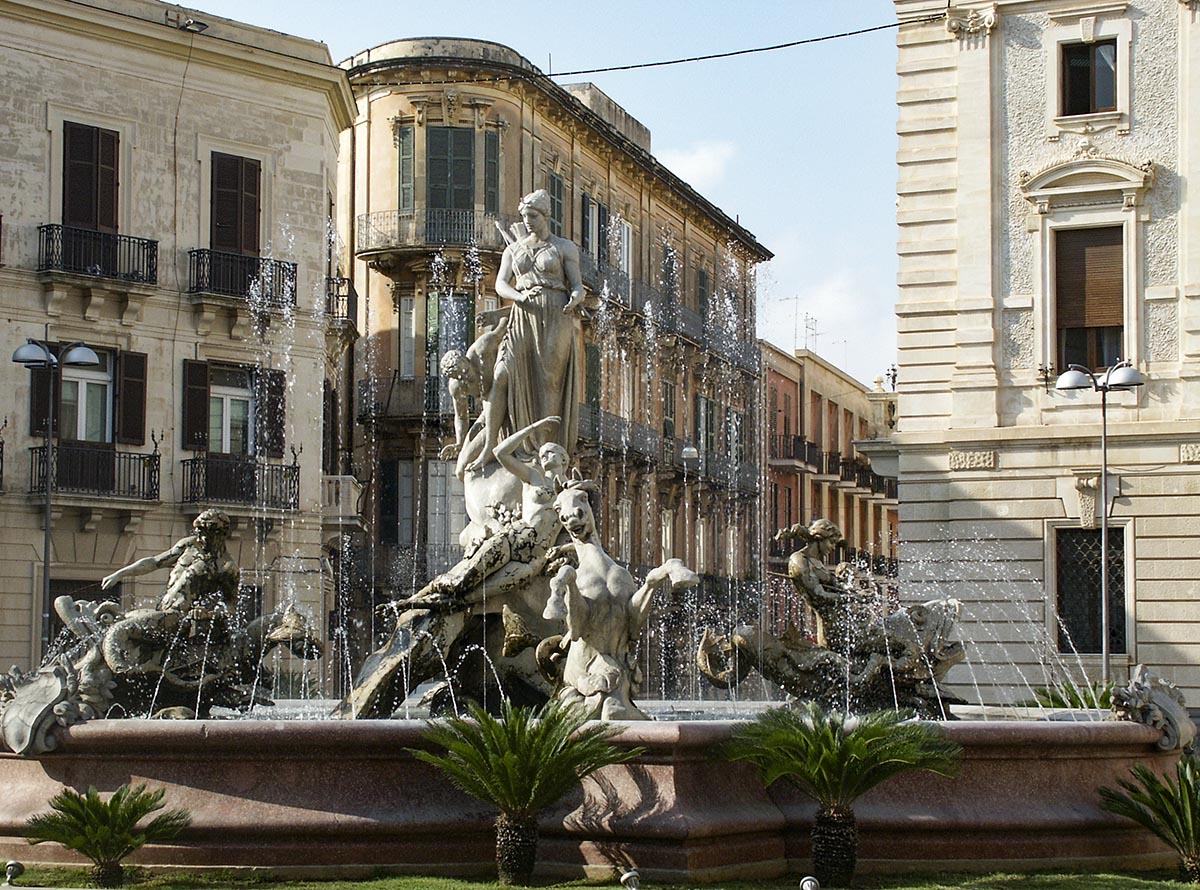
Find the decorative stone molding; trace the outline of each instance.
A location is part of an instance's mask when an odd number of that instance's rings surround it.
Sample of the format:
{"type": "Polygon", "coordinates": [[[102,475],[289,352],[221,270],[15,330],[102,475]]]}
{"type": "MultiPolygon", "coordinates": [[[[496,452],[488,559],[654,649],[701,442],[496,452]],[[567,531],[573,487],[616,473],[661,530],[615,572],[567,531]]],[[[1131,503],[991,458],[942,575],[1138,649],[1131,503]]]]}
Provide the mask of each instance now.
{"type": "Polygon", "coordinates": [[[475,127],[482,128],[485,123],[487,110],[494,104],[494,100],[490,98],[482,96],[468,96],[462,103],[464,106],[473,110],[475,118],[475,127]]]}
{"type": "Polygon", "coordinates": [[[446,89],[441,96],[442,101],[443,121],[445,125],[452,126],[456,124],[458,115],[458,108],[460,101],[460,95],[456,90],[450,89],[446,89]]]}
{"type": "Polygon", "coordinates": [[[1078,513],[1080,520],[1080,527],[1084,529],[1093,529],[1097,527],[1097,514],[1096,505],[1100,480],[1098,475],[1076,471],[1074,487],[1078,498],[1078,513]]]}
{"type": "MultiPolygon", "coordinates": [[[[1019,174],[1019,189],[1038,214],[1046,214],[1055,206],[1073,206],[1085,203],[1115,203],[1119,200],[1124,209],[1132,209],[1142,204],[1145,192],[1154,185],[1155,167],[1153,162],[1148,161],[1138,165],[1116,158],[1100,156],[1092,151],[1093,147],[1081,148],[1073,160],[1054,164],[1034,174],[1024,171],[1019,174]]],[[[1083,133],[1085,143],[1089,143],[1093,131],[1083,133]]]]}
{"type": "Polygon", "coordinates": [[[1185,443],[1180,445],[1180,459],[1181,463],[1200,463],[1200,443],[1185,443]]]}
{"type": "Polygon", "coordinates": [[[1200,0],[1179,0],[1180,4],[1187,7],[1194,12],[1200,9],[1200,0]]]}
{"type": "Polygon", "coordinates": [[[996,470],[996,454],[994,450],[980,451],[966,451],[950,450],[949,455],[949,467],[951,471],[972,470],[996,470]]]}
{"type": "Polygon", "coordinates": [[[425,124],[427,107],[436,100],[437,97],[430,95],[414,95],[408,97],[408,101],[414,108],[415,122],[417,126],[422,126],[425,124]]]}
{"type": "Polygon", "coordinates": [[[1177,306],[1169,302],[1153,302],[1146,305],[1147,319],[1147,358],[1151,361],[1177,361],[1179,349],[1179,328],[1177,306]]]}
{"type": "Polygon", "coordinates": [[[948,8],[946,14],[946,28],[949,34],[962,38],[982,35],[987,37],[997,25],[999,13],[995,4],[984,8],[963,10],[956,8],[948,8]]]}
{"type": "Polygon", "coordinates": [[[392,129],[393,143],[395,147],[399,148],[400,131],[405,127],[420,123],[417,119],[418,115],[403,115],[399,114],[391,117],[388,121],[392,129]]]}
{"type": "Polygon", "coordinates": [[[1033,311],[1026,309],[1004,309],[1003,314],[1003,366],[1008,369],[1032,369],[1035,364],[1034,358],[1035,330],[1033,311]]]}

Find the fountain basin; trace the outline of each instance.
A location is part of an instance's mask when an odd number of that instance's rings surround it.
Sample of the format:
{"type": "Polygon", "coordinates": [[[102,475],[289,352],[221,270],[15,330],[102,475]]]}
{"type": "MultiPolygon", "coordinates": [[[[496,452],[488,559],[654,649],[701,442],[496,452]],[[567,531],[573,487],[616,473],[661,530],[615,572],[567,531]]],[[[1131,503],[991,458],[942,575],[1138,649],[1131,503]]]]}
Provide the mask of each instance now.
{"type": "MultiPolygon", "coordinates": [[[[176,721],[101,720],[62,730],[60,750],[34,759],[0,754],[0,855],[29,862],[79,862],[72,854],[48,844],[30,848],[20,836],[21,824],[64,785],[110,790],[127,781],[166,788],[168,805],[189,808],[195,823],[175,844],[144,848],[130,861],[155,866],[268,868],[286,874],[341,875],[380,871],[475,876],[495,869],[490,809],[455,790],[436,770],[414,759],[405,748],[422,746],[421,724],[408,721],[176,721]]],[[[953,780],[922,773],[905,775],[866,795],[857,806],[862,871],[941,870],[1137,869],[1170,866],[1174,856],[1148,833],[1099,809],[1096,789],[1126,776],[1135,762],[1170,770],[1179,754],[1157,750],[1158,732],[1140,724],[1002,721],[946,723],[946,733],[965,747],[961,775],[953,780]]],[[[782,783],[767,792],[749,767],[716,759],[713,752],[732,732],[735,722],[630,723],[617,742],[648,749],[633,763],[605,769],[543,818],[538,873],[548,877],[589,876],[635,865],[646,880],[709,881],[780,876],[805,871],[813,806],[782,783]]]]}

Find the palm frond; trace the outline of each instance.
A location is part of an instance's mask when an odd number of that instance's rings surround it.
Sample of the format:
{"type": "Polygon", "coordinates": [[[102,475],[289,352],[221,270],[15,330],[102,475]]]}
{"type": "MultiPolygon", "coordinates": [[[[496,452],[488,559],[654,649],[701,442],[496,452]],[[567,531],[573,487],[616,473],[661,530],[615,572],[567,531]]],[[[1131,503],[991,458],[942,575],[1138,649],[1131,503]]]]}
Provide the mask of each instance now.
{"type": "Polygon", "coordinates": [[[932,724],[912,721],[906,712],[880,711],[849,720],[838,712],[826,712],[816,703],[806,702],[794,709],[772,709],[738,730],[722,752],[730,759],[746,761],[756,766],[767,786],[784,777],[823,808],[848,809],[859,796],[897,774],[914,769],[926,770],[945,776],[955,776],[962,747],[944,738],[932,724]]]}
{"type": "Polygon", "coordinates": [[[1150,831],[1185,859],[1200,856],[1200,780],[1195,759],[1191,757],[1184,757],[1177,764],[1174,779],[1164,779],[1144,765],[1138,764],[1131,770],[1133,781],[1125,779],[1119,781],[1120,791],[1106,787],[1099,789],[1102,809],[1129,819],[1150,831]]]}
{"type": "Polygon", "coordinates": [[[588,725],[586,711],[554,701],[540,712],[503,703],[500,719],[492,716],[478,706],[471,706],[468,717],[455,717],[427,724],[425,738],[445,750],[445,754],[412,749],[413,756],[443,770],[455,785],[468,794],[494,806],[507,815],[518,818],[531,817],[560,799],[581,780],[604,766],[628,761],[641,753],[641,749],[624,749],[613,746],[610,740],[622,730],[616,726],[600,724],[588,725]]]}

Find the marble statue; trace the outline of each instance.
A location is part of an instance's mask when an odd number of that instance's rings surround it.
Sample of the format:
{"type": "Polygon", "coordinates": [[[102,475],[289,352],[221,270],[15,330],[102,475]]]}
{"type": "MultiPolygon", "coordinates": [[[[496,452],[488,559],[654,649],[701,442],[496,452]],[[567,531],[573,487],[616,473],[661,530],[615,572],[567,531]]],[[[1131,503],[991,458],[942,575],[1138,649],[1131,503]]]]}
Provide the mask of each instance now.
{"type": "Polygon", "coordinates": [[[15,670],[0,681],[0,727],[6,747],[20,754],[39,754],[56,747],[53,729],[111,714],[183,717],[207,716],[214,706],[243,710],[270,702],[273,677],[262,665],[267,652],[280,645],[302,660],[320,658],[324,647],[307,621],[293,606],[243,624],[236,613],[239,570],[224,548],[230,520],[221,510],[205,510],[193,521],[193,533],[162,553],[136,561],[106,577],[101,586],[109,590],[119,579],[171,566],[166,588],[154,608],[122,611],[118,603],[58,597],[53,604],[71,640],[39,670],[26,674],[15,670]]]}
{"type": "Polygon", "coordinates": [[[798,539],[802,545],[788,559],[788,575],[793,587],[815,618],[815,632],[809,637],[790,627],[778,638],[760,627],[741,626],[724,636],[705,630],[696,657],[702,675],[719,688],[735,687],[754,669],[796,699],[817,701],[825,707],[866,711],[897,707],[911,708],[924,717],[949,718],[949,705],[963,703],[940,686],[950,668],[966,658],[962,643],[951,638],[962,606],[954,599],[937,600],[891,610],[879,582],[847,562],[831,568],[827,561],[842,538],[839,529],[826,519],[818,519],[808,526],[799,525],[779,531],[777,540],[798,539]]]}
{"type": "Polygon", "coordinates": [[[1138,664],[1132,670],[1129,684],[1123,688],[1114,688],[1112,695],[1112,714],[1116,719],[1142,723],[1160,730],[1164,733],[1158,743],[1159,749],[1193,751],[1197,736],[1197,727],[1189,714],[1184,696],[1173,683],[1153,673],[1144,665],[1138,664]]]}

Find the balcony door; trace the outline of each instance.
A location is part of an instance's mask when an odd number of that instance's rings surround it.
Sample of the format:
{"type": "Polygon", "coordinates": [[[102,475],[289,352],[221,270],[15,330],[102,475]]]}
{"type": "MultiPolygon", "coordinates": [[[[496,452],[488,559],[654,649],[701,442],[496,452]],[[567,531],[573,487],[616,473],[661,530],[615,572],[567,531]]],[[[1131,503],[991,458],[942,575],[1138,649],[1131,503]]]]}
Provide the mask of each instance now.
{"type": "Polygon", "coordinates": [[[474,239],[474,155],[475,129],[467,127],[428,127],[427,132],[427,163],[426,168],[427,196],[426,241],[430,243],[471,243],[474,239]]]}
{"type": "Polygon", "coordinates": [[[113,236],[118,232],[119,136],[118,132],[68,121],[64,122],[63,161],[63,200],[62,213],[63,237],[61,261],[63,268],[91,275],[115,276],[118,267],[117,242],[113,236]]]}

